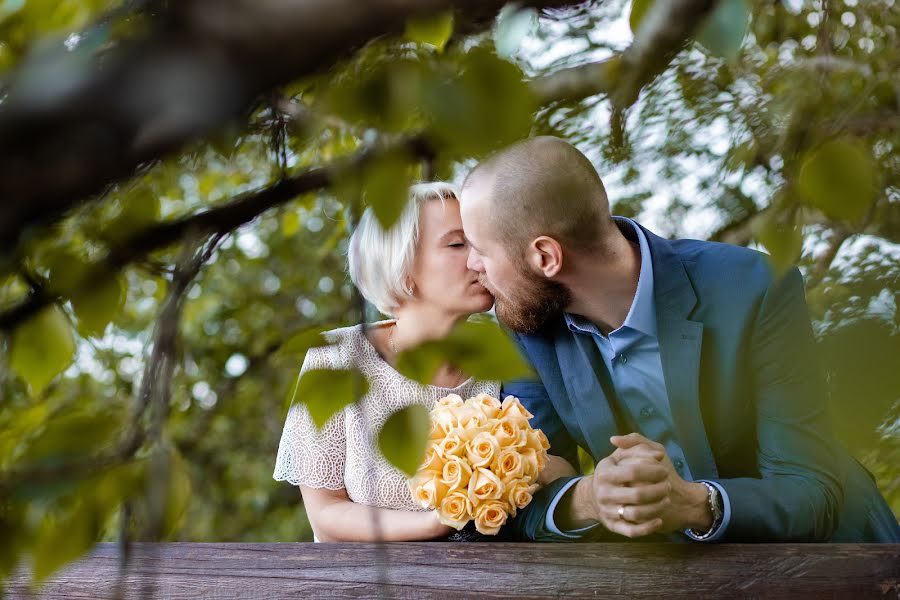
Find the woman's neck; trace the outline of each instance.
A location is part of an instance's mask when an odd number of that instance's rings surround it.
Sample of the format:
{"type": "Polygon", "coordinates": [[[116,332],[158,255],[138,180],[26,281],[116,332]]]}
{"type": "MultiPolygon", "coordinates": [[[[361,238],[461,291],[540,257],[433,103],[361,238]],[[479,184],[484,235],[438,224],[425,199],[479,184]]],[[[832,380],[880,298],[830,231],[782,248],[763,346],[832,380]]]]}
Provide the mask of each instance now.
{"type": "Polygon", "coordinates": [[[395,314],[396,320],[392,337],[393,345],[397,352],[417,346],[427,341],[443,339],[448,336],[457,323],[466,319],[468,315],[451,314],[433,307],[415,304],[409,304],[397,310],[395,314]]]}
{"type": "MultiPolygon", "coordinates": [[[[395,366],[399,353],[428,341],[446,338],[457,323],[466,319],[469,315],[451,315],[431,308],[408,304],[395,312],[396,322],[381,331],[380,337],[370,336],[373,342],[381,342],[376,345],[388,362],[395,366]]],[[[435,386],[454,389],[469,377],[450,364],[443,364],[436,372],[430,383],[435,386]]]]}

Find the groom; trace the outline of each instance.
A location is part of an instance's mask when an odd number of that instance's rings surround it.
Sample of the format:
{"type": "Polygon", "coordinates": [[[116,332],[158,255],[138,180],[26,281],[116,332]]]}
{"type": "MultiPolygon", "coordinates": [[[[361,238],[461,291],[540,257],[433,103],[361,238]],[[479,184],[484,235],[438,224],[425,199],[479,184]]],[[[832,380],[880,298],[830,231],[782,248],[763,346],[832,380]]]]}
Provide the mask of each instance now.
{"type": "Polygon", "coordinates": [[[460,196],[463,225],[470,245],[469,263],[495,297],[495,309],[537,371],[537,379],[506,384],[503,393],[517,396],[535,416],[531,423],[549,436],[552,452],[578,465],[577,446],[589,453],[597,465],[590,476],[562,476],[540,490],[510,526],[524,539],[542,541],[638,538],[708,541],[900,541],[900,528],[867,472],[837,445],[828,427],[824,381],[815,359],[816,350],[798,269],[776,277],[763,254],[741,247],[690,240],[665,241],[628,218],[611,217],[604,185],[586,156],[558,138],[540,137],[521,141],[479,164],[467,177],[460,196]]]}

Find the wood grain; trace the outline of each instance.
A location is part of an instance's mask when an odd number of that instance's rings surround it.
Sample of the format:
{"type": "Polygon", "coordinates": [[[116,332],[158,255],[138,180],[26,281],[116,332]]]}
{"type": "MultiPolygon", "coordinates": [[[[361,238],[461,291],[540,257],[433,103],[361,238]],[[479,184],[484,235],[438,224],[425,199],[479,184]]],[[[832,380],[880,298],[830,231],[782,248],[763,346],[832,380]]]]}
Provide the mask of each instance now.
{"type": "Polygon", "coordinates": [[[900,598],[900,545],[813,544],[715,545],[683,544],[562,544],[456,543],[328,544],[292,543],[243,544],[183,543],[150,544],[133,544],[126,572],[119,573],[120,554],[116,544],[99,544],[89,556],[63,570],[34,592],[28,590],[28,574],[22,570],[7,581],[7,598],[74,599],[113,599],[120,584],[123,598],[195,599],[358,598],[574,598],[631,597],[900,598]]]}

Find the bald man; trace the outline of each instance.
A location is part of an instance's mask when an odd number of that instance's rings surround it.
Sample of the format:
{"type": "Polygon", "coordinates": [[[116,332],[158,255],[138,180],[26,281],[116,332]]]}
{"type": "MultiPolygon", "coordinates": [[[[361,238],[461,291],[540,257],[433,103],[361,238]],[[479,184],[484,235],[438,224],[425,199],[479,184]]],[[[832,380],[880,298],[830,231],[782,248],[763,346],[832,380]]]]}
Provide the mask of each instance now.
{"type": "Polygon", "coordinates": [[[900,527],[866,471],[837,445],[829,429],[823,375],[815,361],[815,347],[800,274],[796,267],[776,278],[763,254],[741,247],[691,240],[666,241],[629,219],[611,216],[604,184],[588,159],[568,142],[552,137],[535,137],[508,147],[477,166],[463,184],[460,201],[463,224],[470,246],[469,265],[495,297],[495,310],[535,368],[536,379],[506,383],[503,393],[519,397],[551,442],[551,451],[576,465],[579,445],[597,464],[591,476],[561,476],[536,494],[533,501],[509,526],[521,539],[543,541],[650,538],[684,541],[900,541],[900,527]]]}

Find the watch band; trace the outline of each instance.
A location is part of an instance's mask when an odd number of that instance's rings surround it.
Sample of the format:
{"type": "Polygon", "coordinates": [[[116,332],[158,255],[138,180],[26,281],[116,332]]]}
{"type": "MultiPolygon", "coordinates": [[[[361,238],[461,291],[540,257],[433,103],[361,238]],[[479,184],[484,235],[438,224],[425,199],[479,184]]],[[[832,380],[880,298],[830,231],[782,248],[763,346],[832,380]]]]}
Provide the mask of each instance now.
{"type": "Polygon", "coordinates": [[[698,482],[706,486],[708,493],[707,497],[713,517],[713,521],[710,529],[706,532],[698,532],[692,529],[689,530],[694,537],[698,540],[705,540],[712,536],[720,526],[723,519],[723,511],[720,505],[721,500],[721,496],[717,488],[711,484],[704,481],[698,482]]]}

